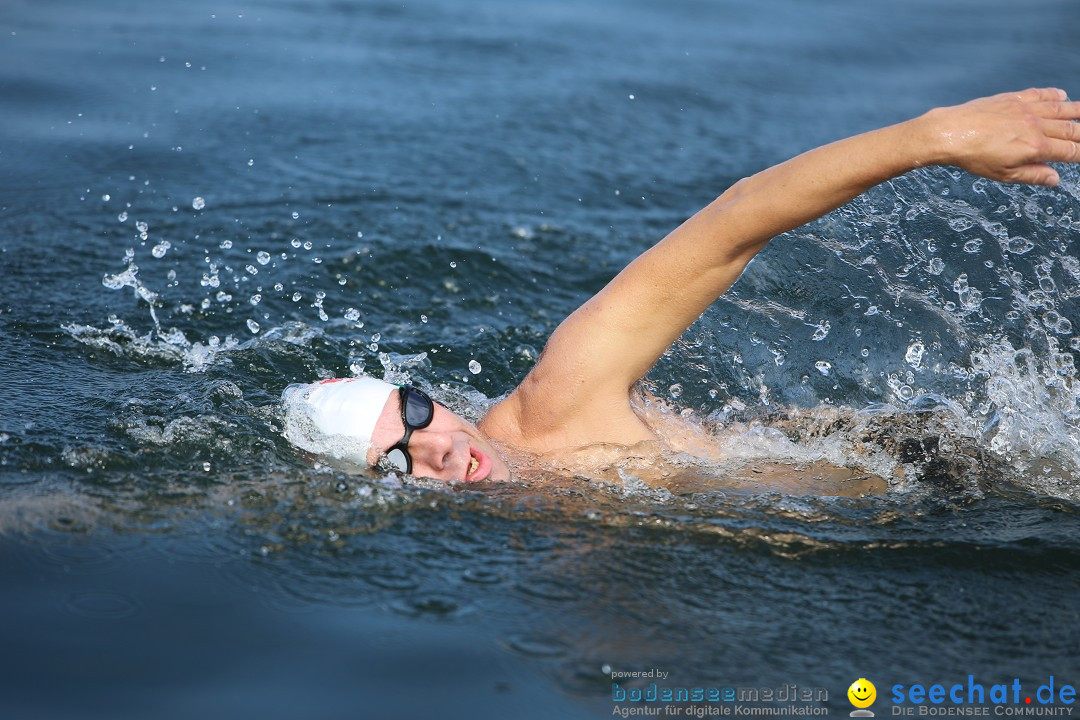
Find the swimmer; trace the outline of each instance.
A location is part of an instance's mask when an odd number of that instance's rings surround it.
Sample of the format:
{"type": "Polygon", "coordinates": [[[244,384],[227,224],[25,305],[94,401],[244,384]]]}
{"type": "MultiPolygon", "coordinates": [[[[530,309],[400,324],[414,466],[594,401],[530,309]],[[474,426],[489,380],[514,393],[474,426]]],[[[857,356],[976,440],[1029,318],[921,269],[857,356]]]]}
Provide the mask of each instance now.
{"type": "Polygon", "coordinates": [[[1046,88],[1001,94],[927,112],[919,117],[820,147],[741,180],[637,258],[557,327],[527,377],[474,425],[416,390],[365,377],[290,386],[285,392],[286,436],[298,446],[370,467],[381,460],[415,476],[453,482],[510,479],[510,462],[564,464],[595,447],[609,455],[648,442],[683,453],[699,446],[661,428],[634,406],[634,388],[672,343],[736,280],[753,257],[774,237],[820,217],[876,185],[920,167],[948,164],[999,182],[1054,186],[1060,179],[1048,162],[1080,163],[1080,102],[1070,102],[1062,89],[1046,88]]]}

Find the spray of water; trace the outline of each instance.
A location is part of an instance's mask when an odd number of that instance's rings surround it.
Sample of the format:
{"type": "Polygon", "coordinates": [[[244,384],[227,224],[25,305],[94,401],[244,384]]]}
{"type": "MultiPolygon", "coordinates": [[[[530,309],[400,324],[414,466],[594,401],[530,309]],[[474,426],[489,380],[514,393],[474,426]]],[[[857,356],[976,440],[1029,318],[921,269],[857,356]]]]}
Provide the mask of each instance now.
{"type": "MultiPolygon", "coordinates": [[[[1078,497],[1074,476],[1080,467],[1080,393],[1073,354],[1080,350],[1080,335],[1073,335],[1080,295],[1080,262],[1072,255],[1080,229],[1080,199],[1076,170],[1069,168],[1056,190],[1003,186],[942,168],[915,172],[884,185],[823,219],[780,237],[749,268],[740,282],[664,357],[643,385],[654,412],[697,424],[710,446],[703,472],[714,475],[731,469],[717,457],[746,462],[765,458],[802,463],[826,462],[875,472],[899,489],[931,476],[976,491],[990,477],[1062,497],[1078,497]]],[[[388,380],[420,382],[452,408],[475,420],[493,401],[466,383],[489,367],[472,358],[455,373],[434,370],[428,353],[393,354],[380,347],[388,340],[407,348],[426,324],[430,307],[408,308],[417,323],[374,331],[364,320],[378,314],[349,284],[354,258],[371,255],[369,246],[328,250],[337,260],[329,276],[313,242],[294,237],[282,246],[244,247],[225,239],[194,275],[180,263],[186,243],[149,239],[145,222],[136,225],[155,263],[172,263],[163,288],[143,278],[133,250],[126,251],[121,271],[104,275],[103,284],[113,290],[131,289],[148,316],[148,330],[113,314],[105,326],[70,324],[63,329],[82,343],[127,357],[173,364],[198,373],[251,348],[271,348],[280,341],[308,349],[325,340],[348,355],[344,365],[357,374],[378,365],[388,380]],[[206,334],[204,322],[184,331],[175,327],[196,316],[215,319],[233,332],[206,334]]],[[[314,376],[334,374],[316,365],[314,376]]]]}
{"type": "Polygon", "coordinates": [[[1080,498],[1080,485],[1073,479],[1080,467],[1080,396],[1073,353],[1080,350],[1080,336],[1073,335],[1080,294],[1080,262],[1072,255],[1080,230],[1077,170],[1066,168],[1059,189],[1041,189],[1000,185],[943,168],[916,172],[886,184],[823,219],[774,240],[731,293],[686,336],[651,375],[649,389],[665,401],[685,407],[736,439],[725,441],[734,453],[748,456],[782,453],[793,458],[821,457],[845,465],[857,463],[891,478],[897,487],[929,474],[963,477],[971,489],[990,479],[1061,497],[1080,498]],[[776,439],[751,426],[755,422],[805,430],[785,435],[799,439],[796,448],[776,448],[776,439]],[[835,424],[836,412],[851,419],[835,424]]]}

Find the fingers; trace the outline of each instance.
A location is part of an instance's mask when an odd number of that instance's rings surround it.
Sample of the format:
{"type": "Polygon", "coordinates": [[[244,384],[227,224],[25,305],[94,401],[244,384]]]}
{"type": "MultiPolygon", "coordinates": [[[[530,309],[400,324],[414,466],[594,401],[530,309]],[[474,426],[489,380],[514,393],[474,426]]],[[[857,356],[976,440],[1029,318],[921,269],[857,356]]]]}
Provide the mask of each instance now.
{"type": "Polygon", "coordinates": [[[1006,182],[1048,186],[1056,186],[1060,180],[1058,173],[1051,166],[1040,164],[1029,164],[1015,169],[1002,179],[1006,182]]]}
{"type": "Polygon", "coordinates": [[[1017,93],[1006,93],[1003,95],[1028,102],[1049,101],[1066,101],[1068,97],[1064,90],[1057,88],[1031,88],[1017,93]]]}
{"type": "Polygon", "coordinates": [[[1070,141],[1075,143],[1080,142],[1080,123],[1074,122],[1070,120],[1056,120],[1050,119],[1041,121],[1040,126],[1043,133],[1046,137],[1070,141]]]}
{"type": "Polygon", "coordinates": [[[1054,118],[1066,120],[1071,120],[1080,119],[1080,102],[1072,101],[1043,101],[1029,104],[1025,108],[1044,118],[1054,118]]]}
{"type": "Polygon", "coordinates": [[[1080,162],[1080,124],[1069,120],[1051,120],[1041,120],[1039,126],[1045,138],[1045,142],[1040,149],[1038,160],[1047,161],[1072,162],[1080,162]]]}
{"type": "Polygon", "coordinates": [[[1052,138],[1047,138],[1045,152],[1041,153],[1039,159],[1047,161],[1068,162],[1073,163],[1080,162],[1080,143],[1052,138]]]}

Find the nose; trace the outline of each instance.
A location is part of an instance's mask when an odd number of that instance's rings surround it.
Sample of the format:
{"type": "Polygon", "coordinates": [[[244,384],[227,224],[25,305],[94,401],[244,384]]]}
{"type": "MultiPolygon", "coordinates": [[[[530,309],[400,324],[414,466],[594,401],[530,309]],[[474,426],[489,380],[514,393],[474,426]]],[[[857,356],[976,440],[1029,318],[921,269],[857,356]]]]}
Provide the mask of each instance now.
{"type": "Polygon", "coordinates": [[[431,432],[423,430],[414,433],[409,444],[409,449],[413,459],[413,475],[445,479],[443,475],[456,476],[458,466],[462,464],[458,455],[468,455],[468,441],[457,437],[460,433],[442,432],[431,432]]]}

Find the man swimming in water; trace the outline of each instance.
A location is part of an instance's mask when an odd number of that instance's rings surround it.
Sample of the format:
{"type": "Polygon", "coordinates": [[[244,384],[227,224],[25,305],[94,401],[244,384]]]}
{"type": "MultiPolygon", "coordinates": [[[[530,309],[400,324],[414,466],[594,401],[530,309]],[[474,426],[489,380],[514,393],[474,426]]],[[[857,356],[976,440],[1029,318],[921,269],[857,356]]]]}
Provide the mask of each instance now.
{"type": "Polygon", "coordinates": [[[1060,179],[1048,162],[1080,162],[1080,102],[1070,102],[1063,90],[1048,88],[1007,93],[933,110],[911,120],[825,145],[741,180],[639,257],[557,327],[529,375],[475,426],[411,387],[400,388],[373,378],[349,378],[291,387],[285,391],[288,439],[301,446],[370,467],[383,458],[411,475],[447,481],[509,480],[508,457],[526,456],[556,461],[586,446],[629,446],[668,439],[632,404],[632,389],[674,341],[737,279],[749,262],[774,237],[824,215],[876,185],[922,166],[949,165],[1001,182],[1054,186],[1060,179]]]}

